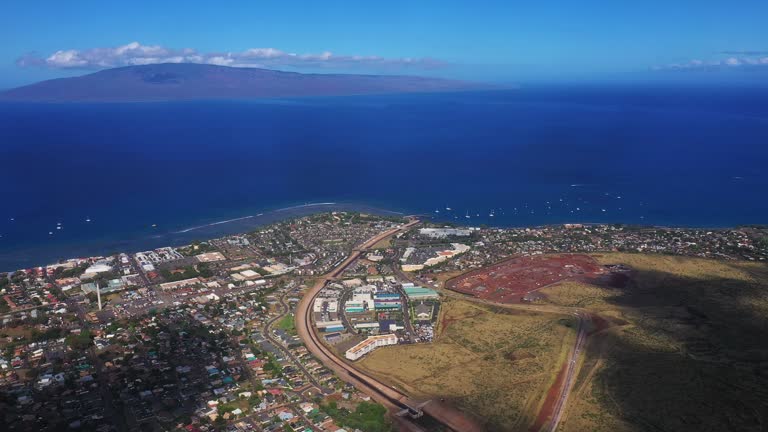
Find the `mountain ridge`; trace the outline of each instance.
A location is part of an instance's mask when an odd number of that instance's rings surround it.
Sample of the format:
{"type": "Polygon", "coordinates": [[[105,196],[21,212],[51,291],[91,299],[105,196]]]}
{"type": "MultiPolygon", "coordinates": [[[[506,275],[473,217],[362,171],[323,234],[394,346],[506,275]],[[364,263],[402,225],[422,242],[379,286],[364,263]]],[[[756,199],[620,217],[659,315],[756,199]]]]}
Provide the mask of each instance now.
{"type": "Polygon", "coordinates": [[[148,65],[126,66],[98,71],[93,73],[75,77],[52,79],[0,92],[0,100],[12,101],[63,102],[123,102],[228,99],[247,99],[316,96],[336,96],[402,93],[425,93],[489,89],[494,87],[489,85],[446,79],[404,75],[310,74],[255,68],[247,68],[187,63],[164,63],[148,65]]]}

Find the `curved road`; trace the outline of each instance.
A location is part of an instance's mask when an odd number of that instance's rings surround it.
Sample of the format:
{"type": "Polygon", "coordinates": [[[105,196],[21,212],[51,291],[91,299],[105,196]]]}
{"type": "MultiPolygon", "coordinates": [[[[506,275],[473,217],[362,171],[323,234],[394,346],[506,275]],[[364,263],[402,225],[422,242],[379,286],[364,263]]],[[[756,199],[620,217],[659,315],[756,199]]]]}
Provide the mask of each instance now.
{"type": "MultiPolygon", "coordinates": [[[[405,406],[416,407],[417,403],[398,390],[388,386],[356,369],[351,365],[338,358],[335,353],[325,346],[315,332],[312,325],[311,310],[315,298],[325,285],[337,277],[367,249],[380,241],[410,228],[419,223],[417,219],[402,226],[382,233],[366,241],[352,252],[345,260],[318,281],[302,298],[296,310],[296,325],[299,335],[304,341],[309,351],[327,367],[332,370],[343,380],[354,385],[378,402],[392,410],[402,410],[405,406]]],[[[436,420],[453,430],[463,432],[482,431],[481,427],[462,413],[436,401],[432,401],[423,407],[423,411],[436,420]]]]}
{"type": "Polygon", "coordinates": [[[272,325],[278,320],[284,317],[288,313],[290,313],[290,307],[285,302],[285,296],[289,293],[284,293],[279,297],[279,301],[282,307],[283,313],[269,320],[263,328],[262,335],[287,356],[302,372],[311,384],[323,393],[327,393],[328,389],[318,382],[315,378],[293,354],[290,350],[283,345],[282,342],[271,333],[272,325]]]}

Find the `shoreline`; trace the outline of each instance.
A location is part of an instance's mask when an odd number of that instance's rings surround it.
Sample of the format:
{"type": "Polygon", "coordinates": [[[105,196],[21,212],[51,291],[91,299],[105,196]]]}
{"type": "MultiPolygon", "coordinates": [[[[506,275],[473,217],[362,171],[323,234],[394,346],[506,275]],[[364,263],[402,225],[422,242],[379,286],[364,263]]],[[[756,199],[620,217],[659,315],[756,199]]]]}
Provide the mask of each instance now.
{"type": "Polygon", "coordinates": [[[91,240],[78,244],[69,244],[33,246],[0,253],[0,273],[11,273],[18,270],[47,266],[63,260],[86,257],[111,255],[117,253],[125,253],[129,254],[164,247],[178,247],[187,245],[194,241],[205,241],[221,237],[246,233],[261,227],[291,219],[329,211],[347,211],[374,214],[380,216],[406,216],[403,213],[362,204],[348,203],[325,202],[297,205],[264,211],[260,213],[210,222],[150,235],[143,235],[132,238],[119,238],[91,240]]]}
{"type": "Polygon", "coordinates": [[[606,225],[617,225],[642,229],[693,230],[711,230],[715,231],[764,226],[764,224],[748,224],[725,226],[688,226],[664,224],[641,224],[621,222],[563,222],[525,225],[485,224],[472,224],[467,221],[443,221],[428,213],[408,213],[374,207],[366,204],[335,202],[322,202],[296,205],[269,210],[260,213],[209,222],[148,236],[144,235],[137,238],[93,240],[78,244],[64,244],[53,247],[41,246],[0,253],[0,273],[11,273],[15,271],[51,265],[68,259],[110,255],[118,253],[132,254],[162,247],[179,247],[187,245],[194,241],[206,241],[226,236],[243,234],[262,227],[292,219],[330,211],[347,211],[374,214],[380,216],[416,216],[436,224],[444,223],[448,226],[470,227],[474,226],[498,229],[537,229],[569,224],[589,226],[606,225]],[[39,253],[38,249],[48,249],[49,252],[39,253]],[[22,265],[13,266],[13,261],[22,265]]]}

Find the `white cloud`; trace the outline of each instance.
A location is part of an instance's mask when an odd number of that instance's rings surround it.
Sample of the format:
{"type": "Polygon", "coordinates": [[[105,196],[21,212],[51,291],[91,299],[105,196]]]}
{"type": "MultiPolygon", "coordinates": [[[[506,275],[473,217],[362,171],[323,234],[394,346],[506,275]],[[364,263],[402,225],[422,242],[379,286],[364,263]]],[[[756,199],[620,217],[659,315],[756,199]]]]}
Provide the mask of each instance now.
{"type": "Polygon", "coordinates": [[[42,57],[35,54],[28,54],[16,60],[19,66],[38,66],[62,69],[99,69],[124,66],[164,63],[195,63],[243,67],[287,67],[298,68],[302,67],[323,68],[386,68],[413,67],[426,69],[442,66],[443,62],[427,58],[389,58],[367,55],[337,55],[329,51],[304,54],[289,53],[275,48],[252,48],[239,52],[211,53],[202,53],[192,48],[172,49],[156,45],[143,45],[138,42],[132,42],[125,45],[108,48],[95,48],[84,50],[59,50],[47,57],[42,57]]]}
{"type": "Polygon", "coordinates": [[[705,61],[698,59],[691,60],[683,63],[677,63],[660,66],[656,66],[651,69],[656,70],[709,70],[726,69],[745,68],[759,66],[768,66],[768,57],[764,56],[766,52],[755,51],[735,52],[725,52],[722,54],[737,54],[723,58],[705,61]]]}
{"type": "Polygon", "coordinates": [[[82,67],[86,66],[88,62],[80,57],[79,54],[76,50],[61,50],[56,52],[44,60],[46,64],[56,67],[62,68],[71,67],[82,67]]]}
{"type": "Polygon", "coordinates": [[[242,53],[242,57],[267,58],[278,58],[286,55],[286,53],[280,50],[272,48],[254,48],[246,50],[242,53]]]}

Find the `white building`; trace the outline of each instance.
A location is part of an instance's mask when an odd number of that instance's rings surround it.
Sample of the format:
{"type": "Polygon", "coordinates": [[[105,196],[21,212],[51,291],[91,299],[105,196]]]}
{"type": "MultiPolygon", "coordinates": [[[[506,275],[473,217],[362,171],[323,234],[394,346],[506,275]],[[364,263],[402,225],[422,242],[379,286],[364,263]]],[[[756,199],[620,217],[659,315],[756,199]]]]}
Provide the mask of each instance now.
{"type": "Polygon", "coordinates": [[[331,313],[338,312],[338,300],[334,298],[327,298],[319,297],[314,300],[313,307],[313,312],[319,313],[325,311],[331,313]]]}
{"type": "Polygon", "coordinates": [[[350,279],[342,281],[343,286],[347,288],[352,288],[361,286],[363,283],[362,279],[357,278],[353,278],[355,279],[350,279]]]}
{"type": "Polygon", "coordinates": [[[108,272],[112,271],[112,267],[106,264],[100,263],[99,263],[89,267],[85,270],[86,275],[87,274],[96,274],[101,273],[108,272]]]}
{"type": "Polygon", "coordinates": [[[439,239],[444,238],[451,236],[463,237],[471,235],[472,231],[477,228],[462,229],[454,228],[423,228],[419,230],[420,235],[428,237],[433,238],[439,239]]]}
{"type": "Polygon", "coordinates": [[[394,334],[371,336],[346,351],[345,357],[350,360],[356,360],[379,347],[390,345],[396,345],[398,342],[398,337],[394,334]]]}

